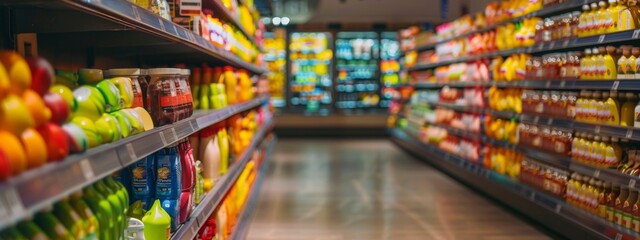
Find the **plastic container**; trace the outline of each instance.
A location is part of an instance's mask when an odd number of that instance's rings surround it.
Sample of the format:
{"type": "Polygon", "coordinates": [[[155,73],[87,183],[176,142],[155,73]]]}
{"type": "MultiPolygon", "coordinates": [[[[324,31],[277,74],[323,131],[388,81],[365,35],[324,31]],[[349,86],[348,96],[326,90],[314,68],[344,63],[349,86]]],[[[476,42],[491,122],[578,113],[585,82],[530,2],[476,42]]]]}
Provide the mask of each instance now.
{"type": "Polygon", "coordinates": [[[181,69],[180,78],[180,86],[182,90],[183,96],[184,94],[183,100],[184,116],[182,119],[192,116],[194,108],[193,100],[193,96],[191,90],[190,82],[189,80],[191,73],[192,72],[188,69],[181,69]]]}
{"type": "Polygon", "coordinates": [[[154,198],[155,186],[155,170],[154,163],[155,165],[154,155],[151,155],[133,164],[128,168],[131,178],[131,202],[141,201],[143,209],[149,209],[154,198]]]}
{"type": "Polygon", "coordinates": [[[180,81],[178,81],[181,70],[176,68],[156,68],[152,69],[148,69],[150,80],[147,92],[147,110],[150,114],[154,122],[154,126],[158,127],[176,122],[179,120],[179,113],[178,94],[175,83],[180,81]]]}
{"type": "Polygon", "coordinates": [[[104,73],[107,78],[118,77],[127,77],[131,79],[131,82],[133,91],[133,95],[132,108],[139,107],[144,107],[146,98],[143,96],[146,96],[146,89],[148,86],[147,81],[145,77],[142,73],[141,69],[135,68],[122,68],[118,69],[110,69],[105,71],[104,73]]]}
{"type": "Polygon", "coordinates": [[[143,229],[145,239],[154,240],[166,240],[170,239],[170,230],[171,218],[167,212],[162,208],[159,200],[155,200],[151,208],[145,215],[142,219],[142,221],[144,224],[144,231],[143,229]]]}

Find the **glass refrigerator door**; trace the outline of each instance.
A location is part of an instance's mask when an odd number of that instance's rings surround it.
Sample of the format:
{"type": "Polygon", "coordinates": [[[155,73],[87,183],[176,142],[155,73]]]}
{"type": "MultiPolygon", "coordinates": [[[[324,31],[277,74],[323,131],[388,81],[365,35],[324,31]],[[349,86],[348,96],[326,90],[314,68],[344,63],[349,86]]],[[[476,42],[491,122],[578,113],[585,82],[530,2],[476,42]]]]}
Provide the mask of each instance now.
{"type": "Polygon", "coordinates": [[[377,32],[340,32],[337,34],[336,47],[336,95],[336,107],[340,109],[352,109],[375,108],[379,107],[380,95],[380,87],[378,77],[379,41],[377,32]]]}
{"type": "Polygon", "coordinates": [[[311,112],[328,113],[332,106],[332,80],[331,61],[333,53],[329,44],[333,41],[330,33],[320,32],[293,32],[290,37],[289,53],[290,67],[289,85],[290,97],[289,102],[294,109],[303,109],[307,112],[311,112]]]}
{"type": "Polygon", "coordinates": [[[400,66],[399,62],[400,54],[399,42],[397,40],[397,32],[383,32],[381,36],[381,46],[380,77],[380,81],[382,85],[382,99],[379,106],[386,108],[389,107],[391,100],[394,96],[399,94],[396,87],[400,85],[400,79],[399,74],[400,70],[400,66]]]}

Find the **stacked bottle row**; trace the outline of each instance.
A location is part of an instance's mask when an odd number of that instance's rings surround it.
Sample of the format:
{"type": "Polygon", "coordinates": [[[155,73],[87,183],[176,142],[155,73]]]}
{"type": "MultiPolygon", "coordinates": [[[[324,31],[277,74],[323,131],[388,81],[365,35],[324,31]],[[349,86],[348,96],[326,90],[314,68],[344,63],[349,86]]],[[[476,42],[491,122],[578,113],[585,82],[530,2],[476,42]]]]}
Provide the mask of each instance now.
{"type": "Polygon", "coordinates": [[[191,84],[191,91],[194,96],[193,104],[196,109],[219,109],[231,105],[251,100],[255,95],[261,93],[254,90],[254,82],[247,71],[243,69],[235,69],[231,66],[219,67],[212,67],[204,66],[200,68],[192,68],[193,73],[190,80],[191,84]]]}

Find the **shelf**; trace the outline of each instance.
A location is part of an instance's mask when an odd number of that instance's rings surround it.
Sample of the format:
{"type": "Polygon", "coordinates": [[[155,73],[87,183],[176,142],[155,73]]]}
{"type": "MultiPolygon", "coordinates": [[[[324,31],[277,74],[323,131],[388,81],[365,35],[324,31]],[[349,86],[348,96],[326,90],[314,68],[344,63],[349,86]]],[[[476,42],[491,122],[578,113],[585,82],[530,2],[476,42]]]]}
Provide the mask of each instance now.
{"type": "Polygon", "coordinates": [[[268,101],[269,98],[265,96],[245,103],[238,104],[214,111],[196,111],[192,117],[167,126],[158,127],[151,130],[116,142],[102,145],[81,154],[75,154],[60,162],[52,163],[26,172],[0,184],[0,230],[31,215],[69,195],[127,166],[200,130],[234,115],[256,107],[268,101]]]}
{"type": "Polygon", "coordinates": [[[392,140],[405,149],[418,155],[426,161],[440,168],[453,176],[477,189],[482,191],[544,224],[548,227],[570,239],[603,239],[630,240],[638,238],[638,234],[608,222],[581,209],[575,207],[560,199],[528,186],[508,177],[499,174],[491,170],[483,168],[480,164],[468,161],[458,156],[444,151],[432,145],[422,143],[402,130],[390,129],[392,140]]]}
{"type": "Polygon", "coordinates": [[[637,40],[640,36],[640,29],[639,29],[625,31],[598,35],[594,36],[575,38],[544,43],[540,43],[530,47],[524,47],[479,54],[444,60],[437,63],[429,63],[417,64],[414,66],[406,69],[410,71],[423,70],[430,69],[455,63],[464,62],[485,58],[489,58],[501,56],[506,57],[514,54],[525,53],[532,54],[552,51],[574,49],[578,49],[582,47],[607,44],[619,42],[632,41],[637,40]]]}
{"type": "MultiPolygon", "coordinates": [[[[38,33],[39,45],[50,44],[54,47],[90,48],[95,50],[95,55],[104,54],[132,57],[145,57],[152,61],[159,61],[158,56],[162,54],[170,55],[173,60],[181,60],[187,62],[202,61],[223,63],[246,69],[251,72],[259,74],[267,72],[265,68],[244,61],[231,53],[209,42],[191,31],[180,26],[128,1],[122,0],[62,0],[50,1],[28,0],[24,1],[14,0],[0,4],[13,7],[15,11],[15,33],[38,33]]],[[[165,65],[167,58],[161,58],[165,65]]]]}
{"type": "Polygon", "coordinates": [[[229,169],[216,183],[211,191],[207,193],[198,206],[193,211],[185,223],[172,235],[171,239],[194,239],[202,226],[222,201],[237,179],[247,163],[251,158],[254,150],[258,148],[260,144],[271,129],[273,123],[271,119],[262,126],[254,136],[250,145],[244,150],[242,154],[235,159],[235,163],[229,169]]]}
{"type": "Polygon", "coordinates": [[[406,55],[406,53],[415,51],[418,52],[422,52],[428,50],[435,49],[436,44],[434,43],[432,44],[428,44],[420,46],[416,46],[414,49],[406,51],[400,51],[398,59],[399,58],[401,58],[406,55]]]}
{"type": "Polygon", "coordinates": [[[254,211],[260,191],[263,181],[266,176],[269,162],[267,158],[271,155],[272,151],[275,147],[277,140],[273,138],[270,142],[268,146],[261,165],[257,178],[254,182],[246,201],[244,206],[243,206],[237,221],[232,230],[230,235],[228,239],[233,240],[241,240],[245,239],[248,232],[251,221],[251,216],[253,215],[254,211]]]}
{"type": "Polygon", "coordinates": [[[258,48],[260,52],[264,52],[264,50],[257,42],[254,36],[250,35],[249,33],[240,22],[238,18],[231,13],[224,5],[220,0],[203,0],[203,8],[208,8],[213,10],[215,14],[213,15],[216,17],[222,16],[222,18],[233,23],[233,25],[243,33],[247,38],[251,42],[258,48]]]}
{"type": "Polygon", "coordinates": [[[460,82],[438,83],[420,82],[412,84],[419,89],[429,89],[440,88],[445,86],[462,88],[467,87],[489,87],[494,86],[502,88],[517,88],[540,89],[567,90],[611,90],[615,91],[619,90],[630,91],[636,91],[640,90],[640,79],[623,79],[601,80],[581,80],[576,79],[572,80],[531,80],[501,81],[492,81],[486,82],[468,81],[460,82]]]}
{"type": "MultiPolygon", "coordinates": [[[[573,9],[579,9],[582,5],[589,4],[593,2],[598,2],[598,0],[574,0],[568,2],[547,7],[543,7],[543,8],[537,11],[527,14],[523,16],[509,19],[496,24],[491,25],[480,29],[468,32],[469,33],[460,34],[454,37],[444,39],[432,44],[421,46],[411,51],[421,51],[430,49],[434,48],[438,45],[457,39],[461,39],[477,33],[482,33],[487,31],[492,30],[499,26],[504,25],[508,23],[515,23],[523,20],[527,18],[538,17],[552,16],[557,14],[566,12],[573,9]]],[[[405,54],[402,51],[401,54],[405,54]]]]}

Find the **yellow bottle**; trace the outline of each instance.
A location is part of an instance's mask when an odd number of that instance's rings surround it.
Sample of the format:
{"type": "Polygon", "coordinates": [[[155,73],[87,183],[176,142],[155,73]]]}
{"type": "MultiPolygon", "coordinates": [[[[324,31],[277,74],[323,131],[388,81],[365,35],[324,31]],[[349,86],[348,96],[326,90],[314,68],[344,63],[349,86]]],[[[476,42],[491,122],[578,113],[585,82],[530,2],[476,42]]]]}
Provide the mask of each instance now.
{"type": "Polygon", "coordinates": [[[611,92],[607,98],[605,98],[604,105],[606,112],[607,123],[614,125],[619,125],[620,123],[620,105],[617,99],[618,99],[618,94],[615,92],[611,92]]]}
{"type": "Polygon", "coordinates": [[[584,54],[586,55],[580,59],[580,79],[584,79],[585,80],[590,78],[589,74],[588,64],[591,58],[591,50],[589,49],[585,49],[584,54]]]}
{"type": "Polygon", "coordinates": [[[626,79],[628,78],[627,73],[627,63],[626,65],[627,58],[631,56],[631,53],[627,46],[621,46],[623,55],[622,53],[621,57],[618,59],[617,63],[618,69],[617,78],[620,79],[626,79]]]}
{"type": "Polygon", "coordinates": [[[639,56],[640,58],[640,48],[634,46],[631,50],[631,55],[627,60],[627,75],[629,79],[634,79],[636,78],[637,68],[637,61],[639,56]]]}
{"type": "Polygon", "coordinates": [[[604,49],[606,49],[606,54],[604,54],[604,60],[605,70],[603,78],[606,79],[616,79],[617,77],[617,73],[616,64],[612,54],[615,53],[615,47],[611,46],[608,46],[604,49]]]}
{"type": "Polygon", "coordinates": [[[580,141],[581,137],[580,133],[576,133],[574,139],[573,137],[571,153],[572,153],[572,159],[578,161],[580,161],[581,155],[581,150],[580,141]]]}
{"type": "Polygon", "coordinates": [[[591,53],[592,53],[590,58],[588,68],[590,69],[588,70],[590,73],[590,79],[598,79],[598,58],[599,52],[598,48],[594,48],[596,47],[592,48],[591,53]]]}
{"type": "Polygon", "coordinates": [[[595,21],[593,34],[601,34],[606,33],[606,29],[605,24],[607,14],[605,14],[609,11],[606,11],[606,3],[603,1],[601,1],[597,3],[597,9],[594,17],[595,21]]]}
{"type": "Polygon", "coordinates": [[[598,29],[599,15],[599,11],[598,4],[595,2],[594,2],[590,4],[591,14],[590,14],[588,34],[589,36],[597,34],[598,29]]]}
{"type": "Polygon", "coordinates": [[[635,24],[631,10],[625,5],[623,1],[619,1],[618,5],[617,5],[619,10],[618,15],[618,31],[624,31],[636,28],[635,24]]]}
{"type": "Polygon", "coordinates": [[[580,121],[584,120],[586,113],[585,100],[585,96],[584,91],[581,91],[578,98],[576,100],[576,110],[575,119],[580,121]]]}
{"type": "Polygon", "coordinates": [[[596,79],[602,79],[604,76],[606,69],[604,61],[604,58],[600,48],[593,48],[592,52],[595,57],[596,60],[594,66],[595,72],[593,78],[596,79]]]}
{"type": "Polygon", "coordinates": [[[579,18],[578,32],[578,36],[581,37],[587,36],[588,20],[589,15],[590,11],[589,5],[586,4],[582,6],[582,13],[579,18]]]}
{"type": "Polygon", "coordinates": [[[598,166],[604,166],[605,158],[605,152],[606,146],[603,142],[602,137],[598,136],[595,136],[594,139],[594,147],[593,145],[594,151],[594,163],[598,166]]]}
{"type": "Polygon", "coordinates": [[[620,125],[623,126],[634,126],[634,111],[635,107],[637,104],[637,99],[635,98],[635,94],[629,92],[625,94],[625,102],[622,104],[620,118],[620,125]]]}
{"type": "Polygon", "coordinates": [[[622,10],[619,5],[617,0],[608,0],[609,6],[607,9],[608,20],[604,23],[607,27],[607,31],[608,33],[617,32],[618,30],[619,12],[622,10]]]}
{"type": "Polygon", "coordinates": [[[589,141],[590,147],[589,145],[590,152],[589,163],[596,165],[600,162],[597,161],[599,161],[598,154],[600,153],[599,148],[599,146],[600,136],[589,135],[590,143],[589,141]]]}
{"type": "MultiPolygon", "coordinates": [[[[605,121],[607,109],[604,108],[604,102],[603,93],[599,92],[594,92],[593,97],[596,101],[595,110],[596,111],[594,116],[592,120],[594,122],[601,122],[605,121]]],[[[607,92],[607,96],[608,98],[608,94],[607,92]]]]}
{"type": "Polygon", "coordinates": [[[566,193],[565,201],[569,203],[569,204],[574,205],[575,203],[574,199],[575,191],[575,184],[576,180],[575,179],[576,173],[572,173],[570,177],[567,182],[566,193]]]}

